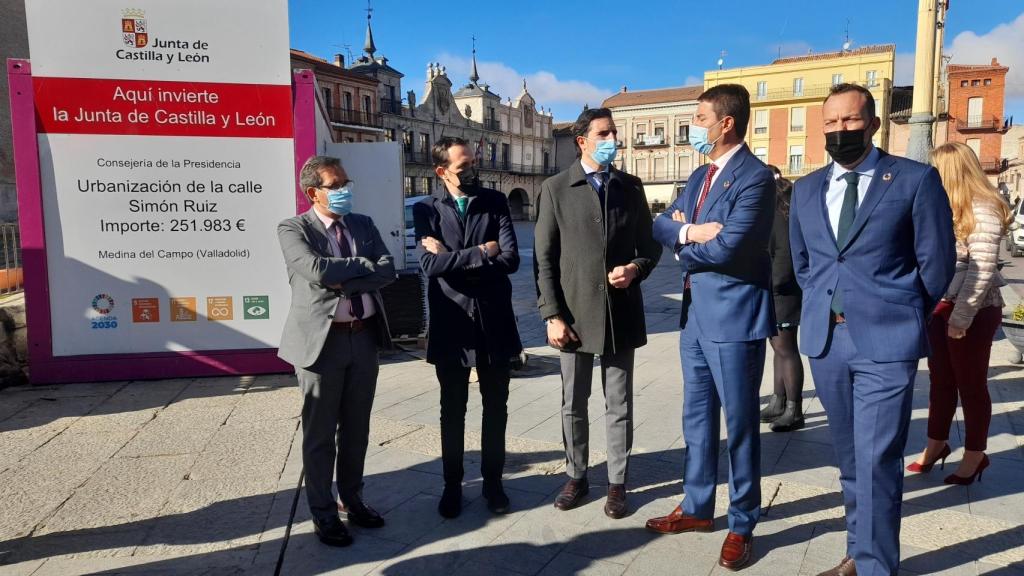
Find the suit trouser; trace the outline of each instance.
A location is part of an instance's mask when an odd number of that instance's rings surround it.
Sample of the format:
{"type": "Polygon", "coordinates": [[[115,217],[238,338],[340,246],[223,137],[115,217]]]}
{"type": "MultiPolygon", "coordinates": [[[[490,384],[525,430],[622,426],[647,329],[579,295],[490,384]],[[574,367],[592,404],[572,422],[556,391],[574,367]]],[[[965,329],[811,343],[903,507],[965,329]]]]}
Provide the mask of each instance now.
{"type": "MultiPolygon", "coordinates": [[[[481,472],[485,484],[500,481],[505,459],[505,434],[507,419],[507,401],[509,392],[510,368],[508,363],[494,365],[478,362],[477,369],[482,405],[481,472]]],[[[441,390],[441,431],[443,474],[446,485],[460,485],[464,475],[463,461],[464,451],[465,417],[468,399],[468,384],[470,368],[457,365],[440,365],[435,367],[441,390]]],[[[477,354],[478,359],[487,355],[477,354]]]]}
{"type": "Polygon", "coordinates": [[[299,385],[304,397],[301,420],[303,432],[303,462],[308,503],[313,517],[324,519],[339,514],[331,489],[332,479],[336,473],[338,493],[343,503],[361,492],[365,457],[368,443],[370,419],[378,372],[377,346],[373,328],[356,332],[330,330],[317,362],[307,369],[296,368],[299,385]]]}
{"type": "Polygon", "coordinates": [[[717,484],[720,431],[720,409],[724,408],[727,431],[727,450],[729,462],[729,496],[728,523],[730,531],[746,536],[751,534],[759,519],[761,498],[760,446],[758,417],[759,407],[759,390],[764,367],[766,344],[764,339],[739,342],[714,342],[702,335],[692,319],[688,327],[680,332],[680,353],[684,384],[683,430],[686,447],[684,462],[684,499],[681,505],[684,512],[701,519],[714,518],[715,494],[717,484]]]}
{"type": "MultiPolygon", "coordinates": [[[[634,349],[629,348],[600,356],[600,371],[605,400],[606,439],[608,478],[610,484],[626,484],[628,462],[633,440],[633,381],[634,349]]],[[[562,352],[560,358],[563,390],[562,415],[563,440],[567,459],[567,474],[574,479],[586,478],[589,462],[589,430],[588,403],[591,391],[594,354],[575,352],[562,352]]]]}
{"type": "Polygon", "coordinates": [[[899,567],[899,539],[903,485],[903,456],[910,420],[914,378],[918,361],[879,363],[865,358],[858,353],[845,323],[832,327],[831,341],[822,357],[809,359],[816,390],[826,413],[838,464],[847,520],[847,553],[854,559],[859,576],[896,575],[899,567]]]}

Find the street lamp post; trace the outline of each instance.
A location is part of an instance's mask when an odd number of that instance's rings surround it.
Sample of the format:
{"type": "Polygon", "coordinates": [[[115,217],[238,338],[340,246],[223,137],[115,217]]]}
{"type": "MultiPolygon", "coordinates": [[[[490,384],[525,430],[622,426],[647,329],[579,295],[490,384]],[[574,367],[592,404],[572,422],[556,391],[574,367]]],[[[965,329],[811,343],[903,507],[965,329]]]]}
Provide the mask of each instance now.
{"type": "Polygon", "coordinates": [[[916,46],[912,116],[909,120],[910,132],[907,157],[920,162],[927,162],[932,145],[932,129],[935,119],[933,111],[935,88],[935,58],[937,27],[936,0],[919,0],[917,36],[916,46]]]}

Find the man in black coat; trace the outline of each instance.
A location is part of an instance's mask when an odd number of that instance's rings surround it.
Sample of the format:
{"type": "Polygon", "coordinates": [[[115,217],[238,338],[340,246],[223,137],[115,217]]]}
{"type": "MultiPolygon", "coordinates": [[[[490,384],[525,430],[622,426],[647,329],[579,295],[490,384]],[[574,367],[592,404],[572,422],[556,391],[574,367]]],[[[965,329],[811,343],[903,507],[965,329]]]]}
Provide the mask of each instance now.
{"type": "Polygon", "coordinates": [[[501,192],[479,186],[474,158],[465,139],[450,137],[440,139],[431,150],[436,173],[446,187],[413,206],[416,238],[422,243],[421,268],[429,279],[428,298],[430,317],[427,362],[434,364],[441,389],[441,421],[442,453],[445,487],[438,509],[442,517],[453,518],[461,513],[465,417],[470,368],[476,366],[483,405],[482,424],[482,462],[483,492],[492,513],[506,513],[510,503],[502,488],[501,478],[505,454],[505,435],[511,359],[518,356],[522,350],[511,300],[511,284],[508,277],[519,269],[519,254],[507,199],[501,192]]]}
{"type": "Polygon", "coordinates": [[[565,511],[578,505],[589,490],[587,478],[589,421],[587,414],[594,354],[601,356],[601,377],[605,395],[609,486],[605,512],[611,518],[621,518],[627,513],[625,485],[628,459],[632,444],[632,401],[634,349],[646,343],[646,328],[640,282],[649,276],[659,259],[663,248],[652,238],[652,219],[641,180],[611,166],[616,153],[616,128],[609,109],[585,109],[573,127],[579,161],[543,183],[535,235],[539,311],[548,324],[548,341],[560,351],[563,388],[562,421],[569,479],[554,504],[565,511]]]}

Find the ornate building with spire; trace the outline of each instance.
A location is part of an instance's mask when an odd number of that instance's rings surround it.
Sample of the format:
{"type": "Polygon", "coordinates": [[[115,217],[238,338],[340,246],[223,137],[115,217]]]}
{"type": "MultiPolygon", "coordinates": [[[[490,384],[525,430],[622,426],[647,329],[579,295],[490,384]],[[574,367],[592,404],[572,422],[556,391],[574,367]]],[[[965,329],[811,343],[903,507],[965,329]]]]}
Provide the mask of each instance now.
{"type": "Polygon", "coordinates": [[[442,184],[433,171],[430,154],[431,146],[443,136],[458,136],[467,140],[477,157],[481,180],[484,185],[501,191],[508,196],[513,217],[517,219],[536,219],[536,201],[543,180],[556,172],[554,160],[551,111],[538,107],[524,80],[518,95],[504,99],[483,82],[478,72],[475,45],[472,56],[472,70],[467,83],[456,90],[444,66],[439,63],[428,63],[422,96],[418,98],[414,90],[402,91],[402,73],[390,66],[387,58],[377,54],[368,11],[364,53],[347,70],[376,80],[378,106],[384,139],[403,142],[405,152],[404,181],[406,197],[429,194],[442,184]]]}

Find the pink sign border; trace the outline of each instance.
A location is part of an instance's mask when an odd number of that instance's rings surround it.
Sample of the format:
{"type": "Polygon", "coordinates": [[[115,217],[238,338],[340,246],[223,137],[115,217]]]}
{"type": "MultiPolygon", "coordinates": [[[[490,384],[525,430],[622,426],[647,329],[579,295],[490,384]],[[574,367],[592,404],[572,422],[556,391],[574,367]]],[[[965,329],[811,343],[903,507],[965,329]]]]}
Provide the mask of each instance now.
{"type": "MultiPolygon", "coordinates": [[[[292,372],[293,368],[277,356],[277,349],[233,350],[66,356],[53,356],[45,234],[36,120],[30,60],[8,58],[7,65],[12,123],[12,131],[24,278],[28,344],[29,379],[34,384],[158,379],[185,377],[268,374],[292,372]]],[[[304,160],[316,151],[316,101],[314,76],[309,70],[299,70],[293,74],[293,124],[295,159],[295,213],[305,211],[309,206],[298,184],[298,173],[304,160]]]]}

